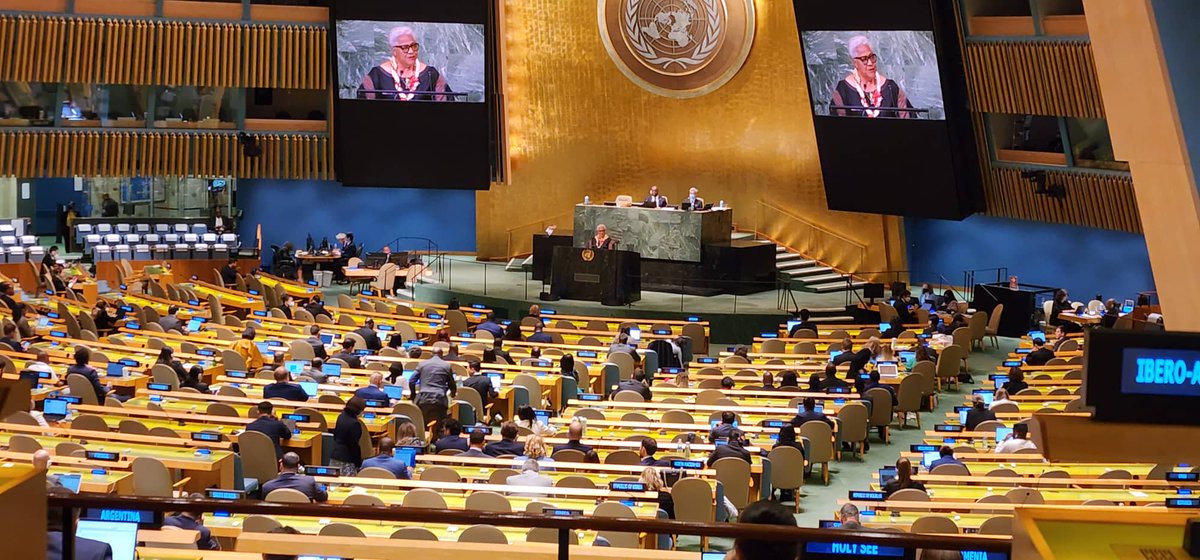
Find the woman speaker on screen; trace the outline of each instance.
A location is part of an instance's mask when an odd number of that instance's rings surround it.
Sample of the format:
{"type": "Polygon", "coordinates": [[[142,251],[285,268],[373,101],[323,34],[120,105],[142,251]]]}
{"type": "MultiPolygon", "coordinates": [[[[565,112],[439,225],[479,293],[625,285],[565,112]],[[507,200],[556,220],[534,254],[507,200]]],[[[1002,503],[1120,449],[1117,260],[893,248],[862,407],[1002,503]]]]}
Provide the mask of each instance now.
{"type": "Polygon", "coordinates": [[[853,70],[848,76],[837,83],[831,99],[830,115],[876,118],[916,118],[916,112],[896,109],[913,109],[905,93],[898,83],[885,77],[878,70],[878,57],[867,37],[860,35],[851,38],[848,42],[848,49],[852,60],[853,70]]]}
{"type": "Polygon", "coordinates": [[[431,95],[438,92],[452,93],[451,89],[437,68],[427,65],[419,60],[420,45],[416,37],[416,30],[407,26],[392,28],[388,35],[388,43],[391,49],[391,55],[380,64],[372,68],[364,78],[358,93],[359,99],[382,99],[404,101],[445,101],[454,100],[452,95],[431,95]]]}

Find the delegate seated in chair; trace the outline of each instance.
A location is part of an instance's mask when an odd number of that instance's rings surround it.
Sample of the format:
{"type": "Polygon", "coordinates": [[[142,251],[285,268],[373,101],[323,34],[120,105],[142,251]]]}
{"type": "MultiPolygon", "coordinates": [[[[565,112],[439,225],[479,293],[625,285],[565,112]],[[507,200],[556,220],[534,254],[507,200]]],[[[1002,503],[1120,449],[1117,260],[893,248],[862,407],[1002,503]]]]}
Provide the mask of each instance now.
{"type": "Polygon", "coordinates": [[[268,495],[275,489],[294,489],[305,495],[311,500],[317,502],[324,502],[328,500],[328,495],[324,485],[318,484],[313,477],[299,474],[300,458],[295,452],[287,452],[279,461],[279,475],[274,479],[265,483],[262,490],[264,496],[268,495]]]}

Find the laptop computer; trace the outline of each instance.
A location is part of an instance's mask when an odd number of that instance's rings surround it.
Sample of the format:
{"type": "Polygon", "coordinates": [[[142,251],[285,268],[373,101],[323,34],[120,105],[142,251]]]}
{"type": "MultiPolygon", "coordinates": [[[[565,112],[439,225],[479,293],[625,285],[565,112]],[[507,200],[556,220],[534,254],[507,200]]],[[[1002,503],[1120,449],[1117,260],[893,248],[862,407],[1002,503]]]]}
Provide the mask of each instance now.
{"type": "Polygon", "coordinates": [[[59,484],[73,492],[78,493],[81,485],[82,474],[77,473],[59,474],[57,479],[59,484]]]}
{"type": "Polygon", "coordinates": [[[69,413],[68,408],[68,401],[61,399],[45,399],[43,402],[43,417],[49,421],[60,421],[67,417],[69,413]]]}
{"type": "Polygon", "coordinates": [[[138,537],[138,523],[89,520],[78,520],[76,527],[76,537],[89,539],[104,542],[110,545],[112,554],[112,560],[135,560],[138,537]]]}
{"type": "Polygon", "coordinates": [[[310,398],[316,397],[318,393],[318,383],[314,382],[303,381],[298,383],[300,386],[308,396],[310,398]]]}
{"type": "Polygon", "coordinates": [[[340,376],[341,374],[342,364],[337,364],[323,363],[322,366],[322,373],[328,376],[340,376]]]}
{"type": "Polygon", "coordinates": [[[403,398],[403,387],[398,385],[384,385],[383,389],[390,399],[399,400],[403,398]]]}
{"type": "Polygon", "coordinates": [[[300,360],[290,360],[285,362],[285,368],[291,375],[299,375],[303,373],[305,369],[309,364],[309,362],[300,360]]]}
{"type": "Polygon", "coordinates": [[[876,369],[879,373],[881,377],[898,377],[899,369],[897,362],[883,361],[876,363],[876,369]]]}

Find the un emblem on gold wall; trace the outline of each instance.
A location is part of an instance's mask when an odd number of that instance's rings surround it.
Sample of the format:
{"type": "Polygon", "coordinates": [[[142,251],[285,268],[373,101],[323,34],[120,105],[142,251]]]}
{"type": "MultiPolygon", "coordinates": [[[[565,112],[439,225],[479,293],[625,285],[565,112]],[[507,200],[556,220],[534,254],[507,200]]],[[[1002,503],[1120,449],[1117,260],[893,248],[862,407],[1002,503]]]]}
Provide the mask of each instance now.
{"type": "Polygon", "coordinates": [[[599,24],[602,39],[609,54],[623,74],[636,84],[654,93],[668,97],[685,98],[701,96],[717,89],[729,81],[742,67],[752,46],[754,33],[754,0],[599,0],[599,24]]]}

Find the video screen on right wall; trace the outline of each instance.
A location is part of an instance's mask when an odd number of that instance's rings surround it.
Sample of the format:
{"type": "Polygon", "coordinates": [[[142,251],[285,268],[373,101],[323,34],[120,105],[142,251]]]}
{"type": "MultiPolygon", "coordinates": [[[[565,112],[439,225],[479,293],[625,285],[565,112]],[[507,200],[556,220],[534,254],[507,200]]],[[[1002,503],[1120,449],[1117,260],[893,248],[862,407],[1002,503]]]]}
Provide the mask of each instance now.
{"type": "Polygon", "coordinates": [[[858,0],[850,10],[843,4],[794,0],[795,10],[828,206],[835,210],[931,218],[962,219],[984,208],[975,137],[967,103],[965,75],[953,0],[858,0]]]}

